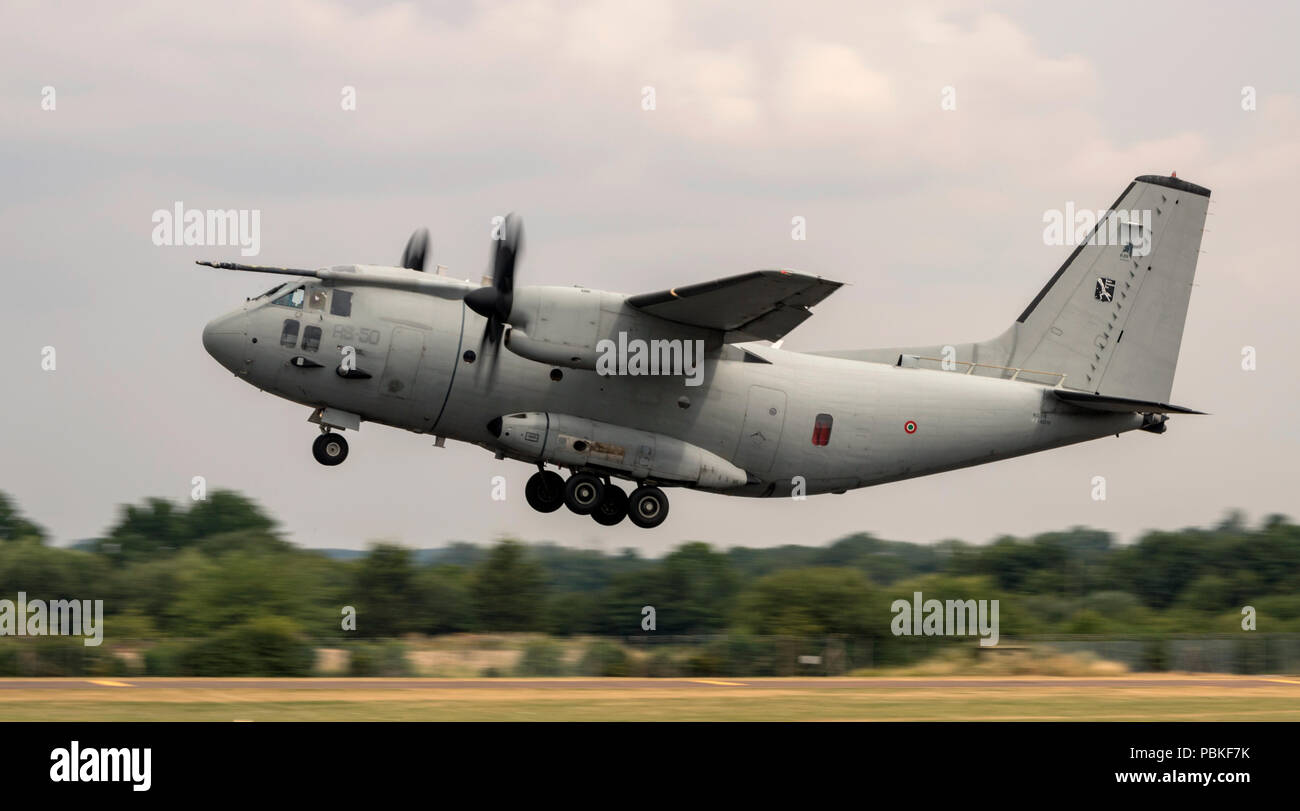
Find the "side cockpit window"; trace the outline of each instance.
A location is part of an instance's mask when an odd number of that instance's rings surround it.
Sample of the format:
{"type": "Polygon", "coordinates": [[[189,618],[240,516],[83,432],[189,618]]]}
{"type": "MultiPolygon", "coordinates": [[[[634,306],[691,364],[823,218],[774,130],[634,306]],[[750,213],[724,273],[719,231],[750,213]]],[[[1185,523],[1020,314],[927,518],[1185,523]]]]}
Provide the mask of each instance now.
{"type": "Polygon", "coordinates": [[[302,309],[305,297],[305,291],[301,285],[273,300],[271,303],[275,305],[290,307],[297,309],[302,309]]]}
{"type": "Polygon", "coordinates": [[[282,347],[291,348],[295,347],[298,338],[299,330],[299,322],[295,319],[284,319],[280,343],[282,347]]]}
{"type": "Polygon", "coordinates": [[[326,306],[328,295],[327,290],[316,288],[312,288],[309,292],[307,299],[307,309],[313,311],[323,311],[326,306]]]}
{"type": "Polygon", "coordinates": [[[302,350],[305,352],[316,352],[319,348],[321,342],[322,332],[321,328],[316,326],[307,326],[303,331],[302,350]]]}
{"type": "Polygon", "coordinates": [[[352,292],[343,290],[334,290],[330,306],[330,311],[331,315],[346,317],[350,317],[351,309],[352,292]]]}

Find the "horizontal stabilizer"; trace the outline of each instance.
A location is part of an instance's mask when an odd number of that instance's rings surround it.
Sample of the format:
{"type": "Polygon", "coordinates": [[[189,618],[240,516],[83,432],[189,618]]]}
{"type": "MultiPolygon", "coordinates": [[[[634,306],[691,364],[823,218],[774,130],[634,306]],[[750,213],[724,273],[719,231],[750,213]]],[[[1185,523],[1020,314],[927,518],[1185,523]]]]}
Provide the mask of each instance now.
{"type": "Polygon", "coordinates": [[[1099,411],[1112,412],[1203,414],[1207,413],[1187,408],[1161,403],[1121,397],[1102,395],[1060,388],[1052,389],[1054,395],[1059,399],[1077,406],[1099,411]]]}

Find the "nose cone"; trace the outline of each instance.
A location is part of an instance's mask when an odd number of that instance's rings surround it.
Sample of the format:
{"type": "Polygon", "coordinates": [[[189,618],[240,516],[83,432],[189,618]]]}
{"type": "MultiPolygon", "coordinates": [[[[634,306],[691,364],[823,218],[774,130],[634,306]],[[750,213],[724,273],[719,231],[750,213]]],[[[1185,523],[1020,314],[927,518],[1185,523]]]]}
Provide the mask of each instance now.
{"type": "Polygon", "coordinates": [[[244,371],[246,350],[245,345],[247,338],[247,316],[241,310],[220,317],[208,323],[202,332],[202,340],[205,349],[216,361],[229,370],[238,374],[244,371]]]}

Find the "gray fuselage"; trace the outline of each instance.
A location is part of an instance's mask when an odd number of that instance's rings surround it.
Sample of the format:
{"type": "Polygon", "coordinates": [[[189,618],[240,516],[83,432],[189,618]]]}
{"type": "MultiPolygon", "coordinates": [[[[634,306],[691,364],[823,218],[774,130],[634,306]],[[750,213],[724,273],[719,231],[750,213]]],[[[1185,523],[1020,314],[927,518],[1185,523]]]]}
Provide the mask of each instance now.
{"type": "MultiPolygon", "coordinates": [[[[669,436],[712,452],[749,473],[750,484],[720,492],[748,496],[789,495],[796,481],[807,494],[843,491],[1007,458],[1141,428],[1141,414],[1089,411],[1058,401],[1047,385],[980,375],[796,353],[756,344],[724,344],[715,337],[708,341],[702,386],[686,386],[684,376],[603,375],[595,371],[556,367],[525,358],[502,346],[483,343],[485,321],[459,301],[399,290],[336,286],[303,278],[210,323],[203,342],[217,361],[253,386],[297,403],[358,414],[363,420],[477,444],[504,456],[518,456],[502,447],[488,427],[492,419],[521,411],[566,414],[669,436]],[[350,379],[335,374],[345,346],[355,348],[355,366],[369,377],[350,379]],[[302,288],[299,306],[272,302],[298,287],[302,288]]],[[[648,315],[629,310],[620,294],[585,290],[604,335],[625,325],[644,330],[648,315]]],[[[704,339],[707,335],[659,322],[660,333],[704,339]]],[[[541,291],[575,292],[573,288],[532,288],[541,291]]]]}

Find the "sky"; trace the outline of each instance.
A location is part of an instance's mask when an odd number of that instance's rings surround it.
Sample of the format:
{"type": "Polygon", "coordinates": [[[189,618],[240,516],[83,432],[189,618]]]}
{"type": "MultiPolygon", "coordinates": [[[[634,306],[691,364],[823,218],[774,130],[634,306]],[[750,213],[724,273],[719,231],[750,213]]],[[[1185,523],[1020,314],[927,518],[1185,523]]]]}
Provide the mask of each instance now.
{"type": "Polygon", "coordinates": [[[4,2],[0,55],[0,241],[4,255],[0,487],[61,544],[99,535],[122,505],[154,496],[187,501],[195,475],[258,500],[299,545],[359,548],[382,539],[424,548],[507,536],[612,551],[632,546],[651,556],[693,539],[726,547],[824,543],[857,531],[908,541],[984,540],[1089,525],[1131,540],[1144,531],[1214,523],[1230,510],[1298,515],[1294,302],[1300,297],[1294,236],[1300,169],[1300,6],[1179,2],[1063,4],[578,2],[384,3],[236,1],[181,9],[127,2],[97,8],[4,2]],[[965,342],[1002,333],[1071,250],[1043,242],[1045,211],[1106,207],[1135,175],[1171,173],[1214,190],[1172,400],[1212,415],[1174,418],[1162,437],[1140,432],[974,468],[798,502],[730,498],[675,489],[669,521],[654,531],[529,510],[521,494],[531,469],[476,448],[369,424],[352,437],[348,463],[328,470],[311,459],[308,410],[238,382],[202,351],[202,325],[271,285],[269,279],[194,267],[196,258],[311,267],[354,262],[396,264],[412,229],[430,227],[434,259],[456,277],[478,279],[487,268],[491,218],[516,210],[528,225],[518,284],[576,284],[636,294],[767,267],[787,267],[845,282],[782,346],[796,351],[965,342]],[[242,259],[237,248],[154,245],[154,211],[186,208],[260,210],[261,254],[242,259]],[[494,475],[508,477],[507,499],[491,499],[494,475]],[[1106,476],[1107,499],[1094,501],[1092,478],[1106,476]],[[792,240],[792,218],[805,217],[806,240],[792,240]],[[1254,348],[1255,369],[1242,369],[1245,347],[1254,348]]]}

